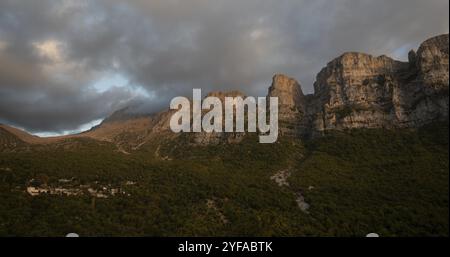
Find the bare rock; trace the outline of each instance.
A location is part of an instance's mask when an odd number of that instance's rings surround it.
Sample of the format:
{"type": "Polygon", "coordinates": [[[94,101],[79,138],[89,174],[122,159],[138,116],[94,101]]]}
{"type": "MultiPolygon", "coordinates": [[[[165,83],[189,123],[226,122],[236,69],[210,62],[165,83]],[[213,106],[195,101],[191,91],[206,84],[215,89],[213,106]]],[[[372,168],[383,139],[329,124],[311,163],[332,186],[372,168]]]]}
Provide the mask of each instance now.
{"type": "Polygon", "coordinates": [[[313,131],[339,130],[353,128],[373,128],[418,127],[437,120],[448,120],[448,87],[449,83],[448,70],[448,35],[442,35],[425,41],[416,52],[410,51],[408,63],[394,60],[386,56],[375,57],[367,54],[357,53],[347,53],[330,62],[318,75],[314,85],[315,91],[312,102],[307,106],[307,110],[311,125],[313,131]]]}
{"type": "Polygon", "coordinates": [[[305,127],[304,120],[306,104],[304,95],[298,82],[294,79],[282,74],[274,75],[271,87],[269,88],[268,97],[278,97],[279,105],[279,121],[280,135],[291,135],[296,136],[301,135],[305,127]]]}

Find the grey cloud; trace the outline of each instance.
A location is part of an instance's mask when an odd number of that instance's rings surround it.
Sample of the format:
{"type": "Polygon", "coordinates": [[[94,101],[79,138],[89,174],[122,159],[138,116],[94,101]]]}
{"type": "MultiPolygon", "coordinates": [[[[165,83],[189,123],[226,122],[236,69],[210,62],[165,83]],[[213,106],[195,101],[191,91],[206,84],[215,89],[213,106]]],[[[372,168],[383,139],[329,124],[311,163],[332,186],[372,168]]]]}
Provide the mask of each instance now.
{"type": "Polygon", "coordinates": [[[377,55],[386,54],[403,58],[408,48],[416,48],[420,42],[431,36],[448,32],[448,0],[314,0],[285,1],[267,0],[219,0],[215,1],[195,0],[148,1],[140,0],[126,2],[113,0],[58,1],[54,0],[30,1],[5,0],[0,3],[0,43],[6,43],[7,47],[0,48],[0,120],[35,131],[57,131],[73,129],[83,123],[103,117],[117,108],[143,100],[151,113],[166,107],[173,96],[191,94],[193,88],[202,88],[204,92],[215,90],[239,89],[251,95],[265,95],[273,73],[285,73],[296,78],[300,81],[305,92],[312,93],[314,77],[328,61],[346,51],[360,51],[377,55]],[[52,66],[52,61],[37,55],[33,43],[52,39],[64,44],[64,67],[52,66]],[[90,86],[106,72],[119,73],[128,79],[130,86],[123,88],[110,88],[105,92],[97,92],[90,86]],[[148,92],[149,96],[137,96],[135,92],[139,88],[148,92]]]}

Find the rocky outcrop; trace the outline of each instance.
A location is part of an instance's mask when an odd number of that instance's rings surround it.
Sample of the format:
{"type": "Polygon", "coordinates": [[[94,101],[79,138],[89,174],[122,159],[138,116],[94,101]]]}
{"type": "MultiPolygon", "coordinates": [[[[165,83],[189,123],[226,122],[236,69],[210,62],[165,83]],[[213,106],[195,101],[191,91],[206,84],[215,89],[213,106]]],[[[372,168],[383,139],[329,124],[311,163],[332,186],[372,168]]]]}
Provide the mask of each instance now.
{"type": "Polygon", "coordinates": [[[441,89],[448,88],[449,82],[449,38],[448,33],[447,35],[443,35],[432,38],[424,42],[420,47],[416,55],[415,62],[416,69],[419,71],[419,79],[423,82],[425,86],[430,87],[437,89],[441,89]]]}
{"type": "Polygon", "coordinates": [[[434,121],[448,119],[448,35],[443,35],[428,40],[421,45],[417,53],[409,52],[409,62],[398,62],[386,56],[374,57],[368,54],[356,53],[346,53],[329,63],[318,75],[314,85],[315,93],[311,102],[307,107],[307,111],[311,125],[312,130],[318,132],[337,129],[395,127],[417,127],[434,121]]]}
{"type": "MultiPolygon", "coordinates": [[[[235,132],[231,133],[217,132],[211,133],[201,132],[199,133],[190,133],[189,138],[190,142],[197,145],[214,145],[222,143],[239,143],[244,139],[245,133],[239,133],[235,132]]],[[[234,91],[225,92],[217,91],[208,93],[207,97],[215,97],[219,98],[222,102],[223,106],[222,107],[223,116],[222,123],[222,130],[225,130],[224,126],[225,122],[224,120],[225,110],[225,97],[242,97],[244,100],[246,96],[242,92],[234,90],[234,91]]],[[[206,113],[208,111],[202,110],[202,113],[206,113]]]]}
{"type": "Polygon", "coordinates": [[[410,68],[407,73],[399,74],[399,88],[397,92],[395,102],[397,106],[396,112],[399,125],[410,127],[417,127],[438,120],[444,121],[448,119],[448,113],[449,63],[449,34],[432,38],[424,42],[418,49],[417,54],[411,53],[412,57],[409,62],[410,68]]]}
{"type": "Polygon", "coordinates": [[[313,105],[310,114],[316,116],[312,118],[313,122],[313,128],[318,131],[349,128],[359,128],[390,127],[395,116],[392,111],[393,105],[393,96],[397,82],[395,77],[397,73],[407,69],[408,64],[396,61],[386,56],[374,57],[368,54],[356,53],[347,53],[330,62],[318,75],[314,86],[315,92],[313,105]]]}
{"type": "Polygon", "coordinates": [[[300,84],[294,79],[284,75],[278,74],[273,77],[272,85],[269,87],[268,97],[278,97],[279,110],[278,108],[279,126],[279,134],[282,135],[299,136],[305,129],[305,122],[304,124],[306,109],[306,103],[305,96],[302,91],[300,84]]]}

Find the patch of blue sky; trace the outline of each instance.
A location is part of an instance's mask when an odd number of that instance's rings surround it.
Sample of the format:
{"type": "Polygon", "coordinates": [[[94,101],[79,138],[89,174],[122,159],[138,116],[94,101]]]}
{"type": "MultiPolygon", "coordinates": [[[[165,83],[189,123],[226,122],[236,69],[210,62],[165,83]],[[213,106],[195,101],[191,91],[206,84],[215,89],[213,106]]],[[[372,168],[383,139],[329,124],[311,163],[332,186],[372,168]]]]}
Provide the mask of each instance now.
{"type": "Polygon", "coordinates": [[[140,85],[136,85],[132,84],[128,78],[123,75],[119,73],[108,73],[98,80],[93,83],[93,88],[99,93],[103,93],[113,88],[118,87],[122,87],[126,88],[132,92],[136,96],[140,96],[146,98],[150,98],[153,96],[140,85]]]}
{"type": "Polygon", "coordinates": [[[412,44],[406,44],[396,49],[392,52],[392,58],[396,60],[404,61],[408,61],[408,52],[416,47],[412,44]]]}
{"type": "Polygon", "coordinates": [[[98,93],[102,93],[105,92],[114,87],[126,87],[130,86],[129,80],[124,76],[118,73],[107,73],[107,74],[98,80],[94,82],[92,86],[96,89],[98,93]]]}

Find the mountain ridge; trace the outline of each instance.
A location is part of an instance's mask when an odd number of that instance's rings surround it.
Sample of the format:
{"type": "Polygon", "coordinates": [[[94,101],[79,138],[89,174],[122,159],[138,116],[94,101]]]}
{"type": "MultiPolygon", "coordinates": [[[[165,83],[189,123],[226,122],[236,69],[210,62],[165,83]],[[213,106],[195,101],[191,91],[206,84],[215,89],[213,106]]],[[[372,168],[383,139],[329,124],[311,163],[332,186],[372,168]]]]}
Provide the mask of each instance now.
{"type": "MultiPolygon", "coordinates": [[[[346,52],[329,62],[317,75],[313,94],[305,95],[298,81],[283,74],[273,75],[272,85],[268,88],[268,96],[279,97],[280,136],[310,137],[319,135],[331,130],[339,130],[363,128],[413,128],[422,126],[432,122],[448,120],[448,60],[449,52],[448,47],[449,35],[445,34],[428,39],[421,44],[417,51],[410,50],[408,62],[397,61],[385,55],[377,56],[355,52],[346,52]]],[[[157,139],[178,137],[169,128],[170,117],[174,110],[163,110],[155,114],[137,113],[131,111],[129,106],[113,113],[99,125],[81,133],[59,137],[41,138],[5,125],[0,125],[5,130],[28,144],[51,144],[74,138],[87,138],[114,143],[121,147],[135,149],[148,142],[157,139]]],[[[240,142],[241,135],[218,133],[206,136],[201,133],[194,136],[194,142],[205,145],[226,142],[236,143],[240,142]]],[[[237,91],[230,92],[210,92],[207,96],[246,95],[237,91]]]]}

